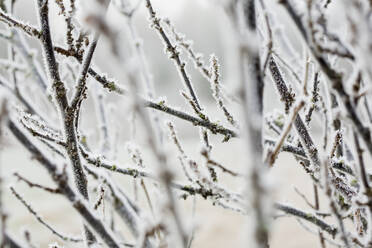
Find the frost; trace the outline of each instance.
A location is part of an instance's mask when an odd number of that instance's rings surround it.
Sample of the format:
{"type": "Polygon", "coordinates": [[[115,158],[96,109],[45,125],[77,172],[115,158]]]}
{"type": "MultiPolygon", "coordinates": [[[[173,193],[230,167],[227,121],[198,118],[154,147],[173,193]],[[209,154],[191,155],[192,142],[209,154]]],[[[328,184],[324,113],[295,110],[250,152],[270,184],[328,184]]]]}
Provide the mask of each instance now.
{"type": "MultiPolygon", "coordinates": [[[[136,1],[116,0],[108,7],[108,1],[38,0],[36,6],[40,24],[35,27],[8,11],[8,0],[0,4],[0,21],[5,25],[0,37],[8,51],[0,59],[0,97],[3,104],[0,112],[1,138],[11,136],[12,149],[22,148],[31,158],[48,171],[52,187],[43,186],[44,175],[22,175],[23,164],[9,160],[18,173],[14,180],[5,170],[0,181],[14,181],[14,185],[44,190],[46,201],[51,193],[64,197],[75,211],[73,218],[82,219],[80,238],[70,240],[49,227],[50,232],[60,238],[61,244],[50,244],[51,247],[86,245],[93,247],[195,247],[194,243],[210,226],[204,208],[195,207],[206,202],[211,206],[232,212],[248,221],[249,231],[239,224],[235,227],[249,239],[241,246],[266,247],[275,235],[272,222],[283,213],[298,220],[307,231],[315,230],[320,239],[338,246],[354,246],[367,247],[371,242],[372,188],[369,161],[372,150],[372,115],[370,99],[372,72],[370,67],[371,39],[369,18],[372,6],[366,1],[298,1],[282,0],[276,3],[269,1],[222,1],[223,11],[215,11],[217,1],[200,9],[194,9],[192,18],[186,10],[177,22],[183,25],[201,25],[192,29],[182,26],[176,27],[168,18],[158,15],[168,3],[152,5],[152,0],[136,1]],[[299,184],[296,191],[307,205],[303,210],[293,205],[275,202],[275,196],[295,177],[301,172],[305,182],[313,186],[310,193],[299,184]],[[151,31],[160,38],[157,44],[142,29],[144,17],[141,11],[146,11],[151,31]],[[48,27],[58,15],[64,27],[48,27]],[[158,55],[162,55],[168,62],[165,69],[158,55]],[[197,15],[208,9],[202,22],[197,15]],[[191,211],[187,206],[191,199],[193,203],[191,211]],[[208,49],[218,54],[205,54],[208,49]],[[157,95],[157,90],[166,96],[157,95]],[[204,40],[197,44],[193,40],[204,40]]],[[[8,208],[10,217],[17,213],[8,200],[0,202],[0,215],[8,208]]],[[[4,229],[5,238],[12,238],[11,229],[4,229]]],[[[19,199],[27,209],[30,205],[24,197],[19,199]]],[[[0,153],[8,153],[8,145],[3,145],[0,153]]],[[[30,211],[40,222],[43,215],[30,211]]],[[[222,213],[213,211],[213,218],[219,219],[222,213]]],[[[221,235],[229,226],[223,225],[221,235]]],[[[184,3],[184,9],[194,3],[184,3]]]]}

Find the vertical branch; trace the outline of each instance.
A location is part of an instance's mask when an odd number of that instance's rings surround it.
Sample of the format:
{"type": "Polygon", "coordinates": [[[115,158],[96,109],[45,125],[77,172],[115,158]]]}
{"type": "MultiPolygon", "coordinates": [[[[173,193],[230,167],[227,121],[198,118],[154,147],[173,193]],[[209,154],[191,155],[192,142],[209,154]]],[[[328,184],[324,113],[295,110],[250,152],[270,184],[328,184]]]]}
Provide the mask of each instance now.
{"type": "Polygon", "coordinates": [[[252,206],[254,213],[254,237],[255,247],[265,248],[269,247],[268,240],[268,209],[272,209],[270,205],[267,205],[268,201],[268,196],[263,183],[263,176],[267,167],[262,160],[263,155],[262,136],[262,129],[263,93],[264,84],[260,67],[259,46],[258,47],[257,26],[255,0],[243,1],[235,7],[241,7],[243,19],[240,24],[241,28],[239,36],[242,41],[248,44],[241,43],[239,49],[241,77],[242,97],[246,127],[247,139],[250,157],[249,171],[247,180],[249,183],[248,187],[252,197],[252,206]]]}
{"type": "Polygon", "coordinates": [[[49,14],[48,0],[37,0],[38,6],[39,21],[41,28],[41,37],[40,37],[44,54],[46,67],[47,67],[48,75],[52,82],[52,86],[55,92],[55,96],[58,103],[60,107],[62,112],[66,111],[68,106],[68,102],[66,94],[66,89],[64,84],[60,78],[58,67],[53,49],[53,45],[50,31],[48,14],[49,14]]]}
{"type": "MultiPolygon", "coordinates": [[[[52,86],[54,90],[55,97],[59,106],[64,125],[65,137],[67,146],[66,151],[72,165],[75,183],[81,195],[88,200],[87,179],[82,167],[77,142],[76,132],[74,124],[75,117],[74,119],[76,105],[71,107],[69,106],[64,83],[61,81],[57,64],[53,48],[49,24],[48,12],[48,0],[38,0],[38,6],[39,18],[41,29],[41,40],[47,69],[49,73],[49,76],[52,82],[52,86]]],[[[86,74],[90,64],[92,55],[95,47],[94,41],[90,49],[91,53],[88,53],[82,67],[82,72],[79,79],[79,85],[83,85],[82,90],[84,86],[86,74]]],[[[97,242],[94,235],[85,227],[85,232],[88,244],[97,242]]],[[[72,103],[78,102],[77,100],[72,103]]]]}
{"type": "MultiPolygon", "coordinates": [[[[314,210],[319,211],[320,209],[320,203],[318,190],[318,186],[314,184],[313,183],[314,195],[314,210]]],[[[319,240],[322,248],[326,248],[326,246],[324,236],[323,234],[320,230],[318,231],[319,235],[319,240]]]]}

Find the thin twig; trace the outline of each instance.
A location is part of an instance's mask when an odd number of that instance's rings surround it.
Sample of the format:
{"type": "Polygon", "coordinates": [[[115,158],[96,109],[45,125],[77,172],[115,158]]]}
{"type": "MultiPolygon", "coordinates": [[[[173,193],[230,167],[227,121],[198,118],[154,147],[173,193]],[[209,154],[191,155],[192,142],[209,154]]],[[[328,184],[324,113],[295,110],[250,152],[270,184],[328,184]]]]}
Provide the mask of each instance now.
{"type": "Polygon", "coordinates": [[[27,209],[37,220],[39,222],[48,229],[55,235],[57,236],[64,241],[73,242],[81,242],[84,240],[80,238],[75,238],[69,237],[57,231],[47,223],[43,220],[43,218],[39,216],[37,212],[32,208],[30,204],[28,204],[24,198],[13,188],[15,187],[10,187],[10,189],[15,197],[24,205],[27,209]]]}

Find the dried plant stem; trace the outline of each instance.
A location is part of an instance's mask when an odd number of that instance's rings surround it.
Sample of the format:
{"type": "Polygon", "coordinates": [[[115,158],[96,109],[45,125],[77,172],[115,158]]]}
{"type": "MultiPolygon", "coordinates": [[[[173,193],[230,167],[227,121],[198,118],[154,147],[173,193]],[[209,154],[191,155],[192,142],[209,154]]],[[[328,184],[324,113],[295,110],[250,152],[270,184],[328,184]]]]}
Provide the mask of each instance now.
{"type": "Polygon", "coordinates": [[[293,111],[291,117],[288,121],[283,129],[282,133],[277,142],[273,150],[268,157],[268,161],[269,165],[273,165],[282,146],[285,140],[291,129],[293,123],[300,110],[304,107],[305,103],[304,101],[300,101],[293,109],[293,111]]]}

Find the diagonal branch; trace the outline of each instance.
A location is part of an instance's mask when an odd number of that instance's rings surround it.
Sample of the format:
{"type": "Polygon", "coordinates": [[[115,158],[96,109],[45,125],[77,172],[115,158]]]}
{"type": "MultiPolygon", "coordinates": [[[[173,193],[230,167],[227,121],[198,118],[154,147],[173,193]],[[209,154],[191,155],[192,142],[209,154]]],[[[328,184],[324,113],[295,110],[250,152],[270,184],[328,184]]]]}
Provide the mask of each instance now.
{"type": "Polygon", "coordinates": [[[92,60],[95,49],[96,48],[99,36],[98,34],[95,34],[93,40],[90,44],[87,50],[84,54],[84,58],[82,62],[81,68],[77,82],[76,91],[71,104],[71,108],[76,111],[77,111],[78,105],[80,101],[82,101],[83,96],[86,90],[86,84],[87,76],[92,60]]]}
{"type": "Polygon", "coordinates": [[[34,36],[38,38],[40,38],[41,34],[41,32],[35,28],[30,25],[25,24],[21,21],[17,20],[13,17],[7,13],[4,13],[3,10],[0,9],[0,21],[6,24],[10,27],[12,27],[17,28],[22,30],[30,36],[34,36]]]}
{"type": "Polygon", "coordinates": [[[318,218],[314,215],[309,213],[304,212],[295,208],[283,204],[277,203],[276,202],[275,207],[275,208],[284,212],[287,214],[295,216],[303,219],[312,223],[317,226],[322,230],[330,234],[334,237],[339,232],[337,228],[330,225],[326,223],[322,220],[318,218]]]}
{"type": "Polygon", "coordinates": [[[146,6],[148,10],[152,24],[152,26],[159,34],[159,35],[163,41],[167,51],[168,52],[170,53],[170,58],[174,60],[176,66],[194,102],[198,108],[200,110],[201,110],[201,106],[200,105],[197,97],[192,85],[190,78],[185,69],[186,64],[182,61],[180,55],[179,57],[180,52],[177,50],[177,46],[172,44],[171,40],[170,40],[161,24],[161,20],[157,15],[153,8],[150,0],[146,0],[146,6]]]}
{"type": "Polygon", "coordinates": [[[85,221],[89,226],[103,241],[108,247],[119,248],[119,245],[115,238],[111,232],[103,223],[100,219],[95,216],[95,215],[89,207],[86,201],[80,198],[70,186],[67,181],[66,175],[59,174],[57,166],[48,159],[29,139],[17,126],[11,119],[9,119],[7,125],[11,132],[17,139],[49,173],[53,181],[55,182],[62,193],[70,202],[77,212],[82,216],[85,221]]]}
{"type": "Polygon", "coordinates": [[[25,199],[12,187],[10,187],[10,189],[15,197],[24,205],[27,209],[37,220],[39,222],[48,229],[55,235],[59,237],[61,239],[65,241],[74,242],[81,242],[84,240],[80,238],[76,238],[65,236],[65,235],[60,233],[57,231],[44,220],[32,207],[29,203],[27,203],[25,199]]]}
{"type": "Polygon", "coordinates": [[[307,35],[306,30],[299,15],[295,11],[291,4],[290,4],[288,0],[281,0],[280,2],[285,8],[295,23],[306,43],[309,49],[318,63],[321,69],[328,78],[332,84],[332,88],[337,92],[341,99],[347,111],[352,122],[363,139],[367,147],[370,154],[372,154],[372,145],[371,132],[369,128],[364,126],[362,121],[358,115],[354,106],[353,106],[351,98],[344,88],[342,75],[333,69],[329,63],[325,59],[322,54],[318,52],[316,48],[307,35]]]}
{"type": "MultiPolygon", "coordinates": [[[[79,152],[74,121],[75,110],[68,105],[68,102],[65,85],[61,80],[54,52],[50,31],[48,13],[48,1],[38,0],[38,5],[39,19],[41,27],[41,40],[45,57],[47,69],[49,72],[49,77],[51,78],[56,100],[57,100],[62,116],[64,127],[66,143],[67,144],[66,151],[72,165],[75,183],[81,195],[88,201],[87,179],[82,167],[79,152]]],[[[93,234],[85,227],[85,232],[88,243],[95,243],[96,240],[93,234]]]]}
{"type": "MultiPolygon", "coordinates": [[[[313,169],[319,170],[320,166],[320,162],[317,148],[316,148],[312,138],[309,133],[300,115],[297,113],[294,124],[304,148],[310,160],[315,168],[313,169]]],[[[273,78],[275,84],[283,102],[287,104],[291,99],[288,97],[290,93],[286,84],[272,55],[269,61],[269,68],[273,78]]]]}
{"type": "Polygon", "coordinates": [[[230,138],[231,137],[238,137],[237,133],[218,124],[212,122],[208,120],[194,117],[181,111],[176,110],[170,107],[169,107],[162,103],[155,103],[151,101],[147,100],[143,100],[143,102],[144,106],[158,110],[177,117],[192,123],[194,125],[204,127],[210,130],[214,134],[218,133],[226,136],[230,138]]]}

